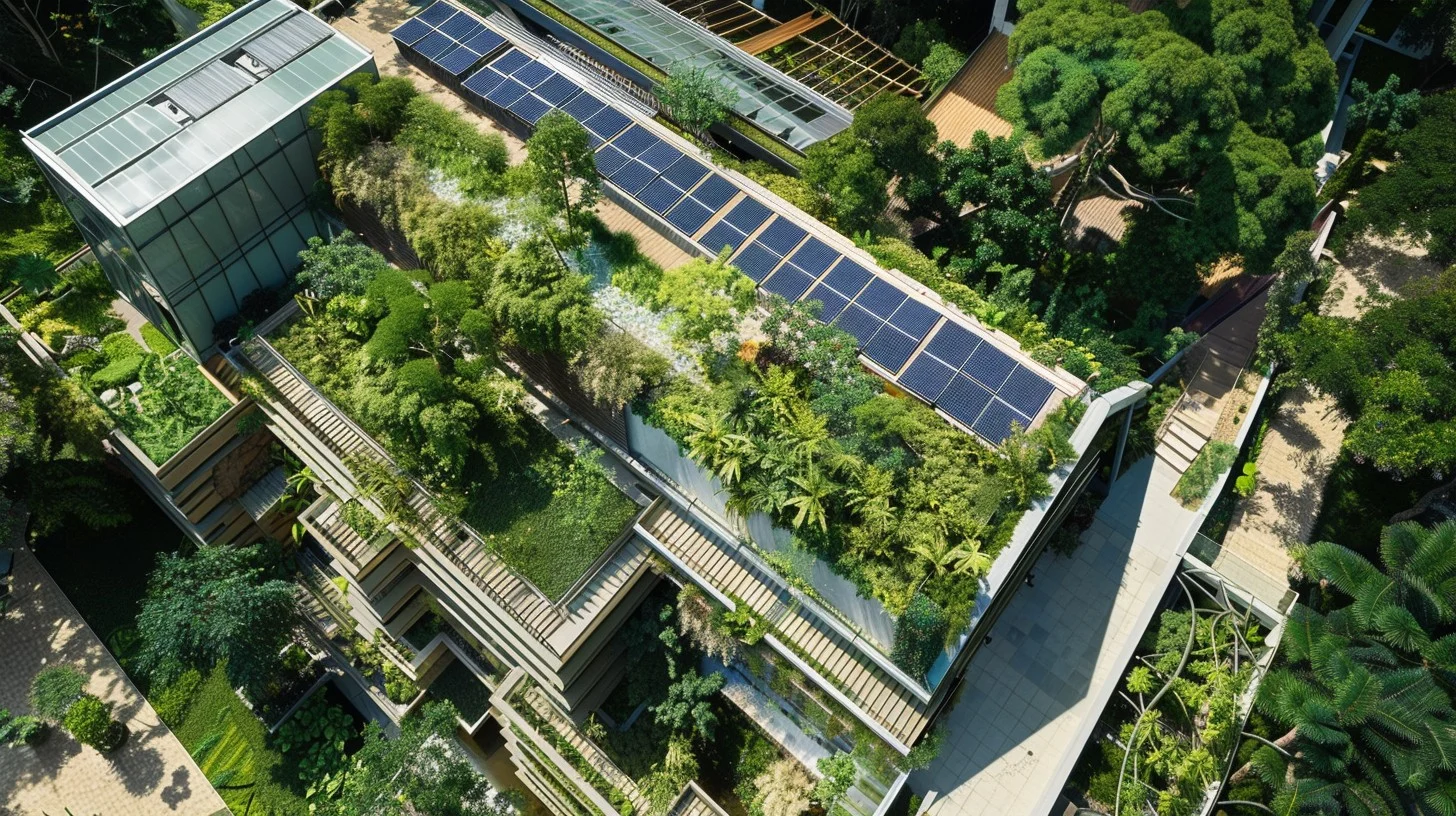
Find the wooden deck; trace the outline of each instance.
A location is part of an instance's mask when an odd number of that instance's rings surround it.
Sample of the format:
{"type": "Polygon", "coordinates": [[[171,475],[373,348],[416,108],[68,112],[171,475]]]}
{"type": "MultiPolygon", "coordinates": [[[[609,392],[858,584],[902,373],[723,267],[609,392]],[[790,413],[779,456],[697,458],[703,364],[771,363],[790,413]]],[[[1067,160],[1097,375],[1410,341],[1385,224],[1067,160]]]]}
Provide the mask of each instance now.
{"type": "Polygon", "coordinates": [[[793,645],[815,670],[899,742],[911,747],[928,725],[927,706],[841,634],[798,603],[778,581],[719,543],[715,536],[695,522],[681,516],[668,502],[658,502],[643,515],[639,528],[709,584],[730,597],[746,604],[771,624],[774,636],[793,645]]]}
{"type": "Polygon", "coordinates": [[[767,31],[744,40],[737,45],[740,49],[755,56],[776,46],[784,43],[804,33],[826,21],[825,17],[817,16],[815,12],[810,11],[767,31]]]}
{"type": "Polygon", "coordinates": [[[936,125],[939,140],[950,140],[963,147],[969,144],[974,133],[982,130],[992,137],[1011,135],[1013,127],[996,113],[995,100],[998,89],[1010,79],[1013,72],[1007,61],[1007,36],[994,31],[976,50],[946,88],[931,104],[926,112],[928,119],[936,125]]]}

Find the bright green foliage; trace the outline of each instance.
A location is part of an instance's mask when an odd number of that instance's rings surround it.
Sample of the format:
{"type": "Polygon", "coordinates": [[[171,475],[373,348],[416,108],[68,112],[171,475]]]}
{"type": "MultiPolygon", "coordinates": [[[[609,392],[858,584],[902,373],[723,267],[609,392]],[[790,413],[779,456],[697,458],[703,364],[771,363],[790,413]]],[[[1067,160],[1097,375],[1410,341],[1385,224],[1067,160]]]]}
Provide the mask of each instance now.
{"type": "Polygon", "coordinates": [[[366,286],[381,272],[391,267],[382,256],[359,241],[352,233],[345,232],[329,241],[317,236],[309,238],[308,248],[298,254],[301,264],[295,280],[299,287],[319,298],[326,300],[341,294],[357,296],[364,294],[366,286]]]}
{"type": "Polygon", "coordinates": [[[667,319],[677,340],[687,346],[712,343],[718,338],[734,334],[738,323],[755,302],[754,283],[726,262],[726,253],[713,260],[699,258],[664,272],[652,303],[655,308],[667,311],[667,319]]]}
{"type": "Polygon", "coordinates": [[[1051,208],[1051,186],[1049,177],[1031,166],[1019,145],[1004,137],[991,138],[983,131],[977,131],[967,148],[959,148],[950,140],[937,147],[941,161],[942,191],[952,211],[959,211],[969,204],[979,208],[967,222],[967,246],[972,248],[971,253],[957,259],[951,266],[968,283],[976,283],[995,263],[1009,263],[1021,266],[1034,266],[1061,241],[1058,214],[1051,208]]]}
{"type": "Polygon", "coordinates": [[[387,76],[357,86],[357,104],[359,114],[375,138],[383,140],[393,137],[411,117],[407,113],[407,108],[419,94],[412,83],[407,77],[387,76]]]}
{"type": "Polygon", "coordinates": [[[1198,186],[1198,209],[1196,213],[1200,238],[1225,251],[1234,250],[1242,254],[1246,270],[1264,270],[1284,247],[1287,236],[1306,227],[1315,212],[1315,190],[1312,172],[1294,162],[1288,149],[1277,139],[1257,135],[1246,125],[1240,122],[1234,129],[1222,154],[1214,159],[1211,167],[1198,186]]]}
{"type": "Polygon", "coordinates": [[[906,609],[896,621],[894,645],[891,657],[897,665],[913,677],[923,680],[932,665],[943,649],[949,625],[943,610],[925,595],[917,593],[911,599],[906,609]]]}
{"type": "Polygon", "coordinates": [[[1209,442],[1202,448],[1174,487],[1172,495],[1187,507],[1195,507],[1207,497],[1218,478],[1231,467],[1238,454],[1237,448],[1226,442],[1215,440],[1209,442]]]}
{"type": "Polygon", "coordinates": [[[1361,191],[1350,213],[1352,229],[1368,228],[1383,236],[1405,233],[1423,245],[1439,263],[1449,263],[1456,259],[1456,92],[1448,91],[1422,99],[1419,117],[1413,127],[1391,139],[1399,158],[1390,169],[1361,191]]]}
{"type": "Polygon", "coordinates": [[[671,67],[666,80],[656,85],[654,93],[673,119],[706,142],[710,128],[726,119],[729,111],[738,101],[738,94],[730,85],[699,67],[684,64],[671,67]]]}
{"type": "Polygon", "coordinates": [[[193,699],[203,682],[203,676],[197,669],[189,669],[180,675],[172,682],[153,686],[149,699],[161,720],[173,729],[179,728],[189,710],[193,699]]]}
{"type": "Polygon", "coordinates": [[[853,756],[840,752],[831,757],[821,758],[818,762],[818,769],[822,775],[813,792],[813,797],[827,813],[835,813],[835,807],[854,785],[857,771],[853,756]]]}
{"type": "Polygon", "coordinates": [[[445,176],[456,181],[465,195],[475,197],[486,197],[499,194],[503,187],[509,156],[504,140],[499,134],[482,132],[457,113],[424,96],[418,96],[410,101],[405,111],[405,121],[394,142],[405,148],[420,164],[440,169],[445,176]]]}
{"type": "Polygon", "coordinates": [[[1312,25],[1296,14],[1292,3],[1281,0],[1212,0],[1210,13],[1214,22],[1211,32],[1212,53],[1234,71],[1240,118],[1261,135],[1276,138],[1291,146],[1322,128],[1329,121],[1335,102],[1338,78],[1324,43],[1312,25]]]}
{"type": "Polygon", "coordinates": [[[639,785],[654,814],[665,813],[671,805],[681,794],[683,787],[698,776],[699,766],[691,741],[683,736],[669,739],[667,751],[662,762],[654,764],[650,773],[642,779],[639,785]]]}
{"type": "Polygon", "coordinates": [[[550,351],[569,357],[587,347],[600,333],[604,318],[591,302],[588,277],[565,267],[544,240],[532,239],[521,243],[503,257],[497,270],[490,304],[498,325],[504,330],[505,342],[536,351],[550,351]]]}
{"type": "Polygon", "coordinates": [[[939,42],[932,45],[920,65],[922,75],[931,90],[937,90],[950,82],[966,61],[967,55],[947,43],[939,42]]]}
{"type": "Polygon", "coordinates": [[[114,750],[119,744],[124,732],[121,725],[111,718],[113,703],[104,702],[91,694],[84,694],[69,707],[64,718],[64,726],[69,733],[83,744],[104,752],[114,750]]]}
{"type": "Polygon", "coordinates": [[[34,715],[51,722],[61,723],[72,704],[84,694],[88,679],[87,675],[74,666],[60,665],[41,670],[32,680],[30,692],[30,705],[34,715]]]}
{"type": "Polygon", "coordinates": [[[502,225],[502,218],[489,208],[470,202],[456,204],[437,199],[430,199],[405,212],[401,219],[401,226],[411,246],[432,272],[436,279],[471,280],[489,279],[489,265],[503,252],[495,238],[502,225]]]}
{"type": "Polygon", "coordinates": [[[275,732],[275,745],[279,751],[294,758],[297,764],[299,780],[311,791],[322,786],[328,786],[334,777],[342,772],[346,766],[345,743],[356,734],[356,723],[341,707],[328,703],[322,693],[317,693],[301,706],[275,732]]]}
{"type": "Polygon", "coordinates": [[[896,56],[912,65],[920,65],[929,54],[934,45],[945,41],[945,31],[938,21],[918,19],[905,26],[891,49],[896,56]]]}
{"type": "Polygon", "coordinates": [[[1301,561],[1305,574],[1319,583],[1309,600],[1325,613],[1300,603],[1291,613],[1283,647],[1285,665],[1270,673],[1259,691],[1258,706],[1276,722],[1291,729],[1291,745],[1294,784],[1284,784],[1290,757],[1262,747],[1255,755],[1257,773],[1274,794],[1271,804],[1280,812],[1342,811],[1352,813],[1443,813],[1456,806],[1451,794],[1455,771],[1456,716],[1447,679],[1456,659],[1451,577],[1456,568],[1456,523],[1448,522],[1429,530],[1411,521],[1386,528],[1381,537],[1379,568],[1351,549],[1327,542],[1312,545],[1301,561]]]}
{"type": "Polygon", "coordinates": [[[166,360],[154,355],[147,355],[137,373],[137,380],[143,385],[135,400],[123,399],[112,404],[109,409],[117,423],[154,463],[162,464],[231,407],[226,397],[202,375],[190,358],[166,360]]]}
{"type": "Polygon", "coordinates": [[[1037,134],[1041,150],[1049,155],[1065,151],[1093,127],[1104,90],[1096,68],[1054,47],[1044,47],[1031,52],[1017,67],[1013,79],[998,90],[997,107],[1003,116],[1037,134]]]}
{"type": "Polygon", "coordinates": [[[647,388],[659,384],[669,371],[669,362],[628,332],[606,332],[579,355],[573,363],[572,370],[581,386],[591,398],[601,405],[619,407],[632,401],[647,388]]]}
{"type": "Polygon", "coordinates": [[[721,672],[700,676],[695,669],[690,669],[668,687],[666,698],[652,709],[656,722],[667,727],[676,735],[693,736],[706,742],[712,740],[718,724],[718,718],[712,707],[711,699],[722,689],[725,679],[721,672]]]}
{"type": "Polygon", "coordinates": [[[1352,132],[1362,133],[1367,130],[1377,130],[1392,134],[1397,134],[1407,129],[1415,122],[1420,110],[1421,98],[1419,90],[1413,89],[1404,93],[1399,92],[1400,78],[1392,73],[1381,88],[1372,92],[1367,83],[1358,78],[1352,80],[1350,92],[1355,101],[1348,110],[1349,126],[1352,132]]]}
{"type": "Polygon", "coordinates": [[[118,389],[137,381],[139,373],[146,359],[143,355],[138,354],[133,356],[123,357],[110,361],[103,367],[90,376],[91,387],[100,392],[110,389],[118,389]]]}
{"type": "Polygon", "coordinates": [[[1280,342],[1281,336],[1295,329],[1303,315],[1310,309],[1306,304],[1294,302],[1299,285],[1313,282],[1320,272],[1319,268],[1310,251],[1314,238],[1313,233],[1307,230],[1289,234],[1284,249],[1272,264],[1272,271],[1276,278],[1269,290],[1265,317],[1259,328],[1257,354],[1260,360],[1282,369],[1287,367],[1288,360],[1283,356],[1288,347],[1280,342]]]}
{"type": "Polygon", "coordinates": [[[820,199],[820,205],[814,209],[825,212],[835,221],[841,232],[858,232],[872,227],[888,203],[887,185],[890,177],[879,164],[874,151],[868,144],[852,135],[842,134],[809,146],[801,166],[801,178],[820,199]]]}
{"type": "Polygon", "coordinates": [[[279,670],[280,656],[300,619],[291,582],[267,576],[273,565],[264,563],[267,551],[259,544],[248,547],[203,546],[191,555],[162,554],[152,575],[136,622],[143,644],[134,659],[137,668],[156,682],[165,684],[176,680],[189,668],[204,670],[224,661],[229,682],[256,695],[279,670]]]}
{"type": "Polygon", "coordinates": [[[31,300],[22,309],[21,297],[9,303],[24,329],[38,333],[51,348],[58,351],[64,347],[66,337],[73,335],[100,337],[123,328],[124,324],[111,308],[117,294],[106,278],[99,264],[89,263],[69,267],[61,284],[52,289],[49,298],[39,301],[31,300]]]}
{"type": "Polygon", "coordinates": [[[320,813],[342,816],[402,816],[426,812],[435,816],[505,816],[514,811],[517,801],[510,794],[491,799],[492,788],[455,746],[457,712],[448,702],[431,702],[402,722],[399,737],[391,739],[372,721],[365,726],[363,747],[352,757],[349,772],[337,799],[319,803],[320,813]]]}
{"type": "Polygon", "coordinates": [[[1425,472],[1449,474],[1456,465],[1456,380],[1451,374],[1456,355],[1456,272],[1448,271],[1434,280],[1413,284],[1405,297],[1380,300],[1357,319],[1305,314],[1297,329],[1281,336],[1274,345],[1276,354],[1289,363],[1290,375],[1333,397],[1353,420],[1345,436],[1345,447],[1361,461],[1369,461],[1379,469],[1406,477],[1425,472]]]}
{"type": "Polygon", "coordinates": [[[145,323],[140,327],[140,332],[148,350],[164,357],[177,350],[176,344],[155,326],[149,323],[145,323]]]}
{"type": "Polygon", "coordinates": [[[565,216],[569,232],[574,236],[578,234],[583,213],[594,205],[600,194],[600,180],[596,171],[595,156],[588,133],[583,126],[564,112],[553,111],[542,117],[526,144],[527,164],[534,176],[538,194],[549,209],[565,216]]]}
{"type": "Polygon", "coordinates": [[[17,131],[9,127],[0,127],[0,281],[13,281],[15,259],[30,253],[39,254],[54,264],[83,243],[69,214],[52,193],[42,178],[38,167],[23,145],[17,131]]]}
{"type": "Polygon", "coordinates": [[[391,662],[387,662],[384,667],[385,683],[386,694],[391,701],[401,705],[412,702],[420,693],[419,687],[400,669],[391,662]]]}

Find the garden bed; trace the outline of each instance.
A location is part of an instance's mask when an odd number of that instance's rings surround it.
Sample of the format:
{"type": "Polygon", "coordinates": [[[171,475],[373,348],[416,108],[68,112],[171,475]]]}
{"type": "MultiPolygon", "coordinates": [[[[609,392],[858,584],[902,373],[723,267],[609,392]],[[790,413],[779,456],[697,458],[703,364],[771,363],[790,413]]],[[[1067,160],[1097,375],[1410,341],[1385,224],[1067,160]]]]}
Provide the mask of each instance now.
{"type": "Polygon", "coordinates": [[[427,692],[432,699],[446,700],[454,704],[463,719],[472,724],[478,721],[490,708],[490,689],[467,667],[459,659],[450,661],[429,686],[427,692]]]}

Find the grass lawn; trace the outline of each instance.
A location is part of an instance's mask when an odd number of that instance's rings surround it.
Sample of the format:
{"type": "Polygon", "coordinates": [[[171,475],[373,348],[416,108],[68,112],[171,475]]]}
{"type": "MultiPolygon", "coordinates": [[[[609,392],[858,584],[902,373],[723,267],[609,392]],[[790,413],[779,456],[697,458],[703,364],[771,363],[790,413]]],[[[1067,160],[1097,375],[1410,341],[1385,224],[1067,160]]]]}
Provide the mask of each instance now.
{"type": "Polygon", "coordinates": [[[231,688],[221,670],[214,670],[194,695],[185,717],[175,733],[236,816],[265,816],[308,813],[308,806],[297,789],[297,770],[292,762],[268,746],[264,724],[246,708],[231,688]]]}
{"type": "Polygon", "coordinates": [[[1428,477],[1398,481],[1370,466],[1357,464],[1348,453],[1342,453],[1332,469],[1326,484],[1322,507],[1311,534],[1310,542],[1329,541],[1341,544],[1357,551],[1378,562],[1379,533],[1394,514],[1412,507],[1423,494],[1439,484],[1428,477]]]}

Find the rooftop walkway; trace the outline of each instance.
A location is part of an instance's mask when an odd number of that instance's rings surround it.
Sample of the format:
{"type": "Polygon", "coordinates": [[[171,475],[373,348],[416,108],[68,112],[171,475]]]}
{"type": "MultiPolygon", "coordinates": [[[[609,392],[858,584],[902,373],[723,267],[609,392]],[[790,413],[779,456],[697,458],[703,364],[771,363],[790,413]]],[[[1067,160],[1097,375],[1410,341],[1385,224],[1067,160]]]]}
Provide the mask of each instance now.
{"type": "Polygon", "coordinates": [[[935,763],[911,777],[915,790],[935,792],[927,812],[940,816],[991,814],[998,816],[1047,816],[1152,616],[1180,561],[1179,546],[1198,516],[1168,495],[1178,476],[1164,461],[1150,456],[1133,465],[1116,483],[1070,559],[1046,553],[1036,567],[1034,584],[1019,590],[968,667],[960,700],[943,719],[948,739],[935,763]]]}
{"type": "Polygon", "coordinates": [[[927,118],[936,125],[939,140],[950,140],[963,147],[967,146],[976,131],[983,130],[993,137],[1011,135],[1012,125],[996,114],[995,97],[1000,87],[1010,80],[1013,72],[1007,62],[1007,36],[994,31],[976,50],[943,91],[931,103],[926,112],[927,118]]]}

